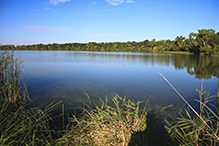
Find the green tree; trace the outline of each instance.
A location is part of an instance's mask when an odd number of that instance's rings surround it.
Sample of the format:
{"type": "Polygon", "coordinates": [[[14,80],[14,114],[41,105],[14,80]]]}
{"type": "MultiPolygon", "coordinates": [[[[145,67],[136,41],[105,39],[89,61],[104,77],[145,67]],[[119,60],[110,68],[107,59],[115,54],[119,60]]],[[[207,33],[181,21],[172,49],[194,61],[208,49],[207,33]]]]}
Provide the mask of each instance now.
{"type": "Polygon", "coordinates": [[[210,44],[211,40],[216,34],[215,35],[215,30],[211,29],[201,29],[203,30],[198,30],[198,33],[190,33],[189,38],[190,36],[190,38],[193,43],[193,47],[192,45],[193,49],[192,49],[195,53],[199,53],[202,52],[206,54],[212,53],[211,52],[211,48],[210,44]]]}
{"type": "Polygon", "coordinates": [[[182,51],[186,50],[184,49],[185,45],[185,41],[184,43],[185,39],[185,37],[179,36],[178,35],[175,39],[175,43],[177,51],[178,50],[182,51]]]}

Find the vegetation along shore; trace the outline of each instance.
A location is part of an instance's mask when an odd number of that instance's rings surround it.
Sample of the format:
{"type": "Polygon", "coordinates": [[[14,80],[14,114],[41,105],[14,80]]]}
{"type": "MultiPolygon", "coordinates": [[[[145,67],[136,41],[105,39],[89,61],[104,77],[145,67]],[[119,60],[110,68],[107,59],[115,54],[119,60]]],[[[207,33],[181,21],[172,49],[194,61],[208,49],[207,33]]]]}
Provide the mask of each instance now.
{"type": "Polygon", "coordinates": [[[211,29],[203,29],[198,31],[197,33],[193,33],[193,32],[189,34],[188,38],[182,36],[178,36],[173,40],[161,40],[157,41],[154,39],[150,40],[146,40],[139,42],[130,41],[126,42],[120,42],[98,43],[94,42],[84,43],[76,43],[56,44],[58,43],[50,44],[44,44],[24,45],[19,46],[9,45],[2,45],[0,46],[0,50],[63,50],[68,51],[66,50],[73,51],[98,51],[121,52],[149,52],[153,53],[166,52],[166,51],[171,52],[179,52],[177,51],[192,53],[196,54],[217,55],[219,54],[219,32],[216,33],[215,30],[211,29]]]}

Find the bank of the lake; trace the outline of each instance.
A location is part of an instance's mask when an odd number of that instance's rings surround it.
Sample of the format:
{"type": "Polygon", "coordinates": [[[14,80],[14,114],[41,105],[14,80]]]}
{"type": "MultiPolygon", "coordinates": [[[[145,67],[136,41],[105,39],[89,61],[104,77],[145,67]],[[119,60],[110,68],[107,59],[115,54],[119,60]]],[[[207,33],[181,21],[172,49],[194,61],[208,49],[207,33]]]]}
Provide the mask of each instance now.
{"type": "MultiPolygon", "coordinates": [[[[191,108],[185,103],[180,110],[175,109],[177,116],[169,116],[168,109],[174,110],[175,106],[171,104],[167,106],[158,105],[154,106],[150,106],[151,98],[140,104],[141,100],[132,101],[129,97],[112,94],[111,96],[98,98],[98,102],[94,100],[90,89],[88,93],[83,89],[83,95],[86,99],[83,106],[77,108],[80,113],[66,112],[66,103],[59,100],[46,104],[43,109],[34,106],[32,102],[34,98],[29,95],[27,86],[23,84],[24,78],[20,78],[22,73],[22,65],[19,59],[12,55],[3,52],[1,55],[1,91],[0,131],[1,135],[0,142],[1,145],[140,145],[184,145],[188,144],[195,145],[217,145],[219,141],[218,139],[219,133],[217,121],[219,120],[218,115],[218,111],[209,104],[210,100],[216,101],[214,96],[207,96],[209,92],[205,90],[196,92],[198,96],[196,104],[193,108],[201,110],[196,114],[193,113],[191,108]],[[54,115],[55,110],[60,110],[60,115],[54,115]]],[[[161,63],[163,59],[172,63],[166,63],[165,65],[175,64],[177,68],[190,67],[194,67],[193,70],[188,69],[188,73],[195,74],[195,78],[212,78],[212,76],[216,76],[214,64],[217,66],[217,60],[212,61],[207,57],[196,59],[195,63],[186,64],[185,60],[182,60],[183,56],[161,55],[162,54],[153,55],[145,54],[144,58],[141,53],[138,60],[136,57],[137,54],[129,54],[125,58],[123,53],[119,55],[104,53],[105,54],[92,53],[64,52],[60,53],[48,54],[48,52],[34,52],[41,57],[38,63],[35,59],[36,64],[42,65],[46,56],[47,62],[53,63],[49,65],[57,64],[60,58],[56,57],[64,55],[66,59],[61,65],[65,65],[69,66],[68,62],[77,61],[79,65],[83,65],[77,56],[82,56],[83,61],[92,61],[97,65],[99,61],[103,62],[123,60],[128,61],[138,66],[140,60],[147,60],[153,57],[153,64],[161,63]],[[200,75],[200,70],[199,61],[203,71],[200,75]],[[73,55],[75,60],[69,59],[73,55]],[[180,58],[177,62],[170,62],[180,58]],[[98,56],[103,58],[97,61],[98,56]],[[114,60],[111,60],[113,56],[114,60]],[[84,58],[86,56],[89,58],[84,58]]],[[[45,80],[41,73],[46,71],[41,68],[39,77],[33,76],[31,80],[35,80],[41,77],[45,80]]],[[[33,59],[38,57],[30,54],[33,52],[26,52],[29,57],[33,59]]],[[[169,86],[165,80],[159,75],[164,82],[164,86],[169,86]]],[[[176,94],[178,98],[186,98],[176,94]]],[[[73,104],[69,106],[69,107],[76,108],[73,104]]],[[[24,61],[24,71],[26,66],[24,61]]],[[[50,71],[49,75],[53,75],[50,71]]],[[[156,90],[159,92],[164,91],[156,90]]]]}
{"type": "Polygon", "coordinates": [[[162,53],[173,54],[183,54],[190,55],[194,55],[194,53],[182,51],[165,51],[162,53]]]}
{"type": "Polygon", "coordinates": [[[200,54],[211,55],[211,56],[219,52],[219,32],[215,32],[215,30],[211,29],[201,29],[203,30],[198,30],[198,33],[195,33],[191,32],[188,36],[188,38],[182,36],[178,36],[173,40],[160,40],[156,41],[155,39],[150,40],[146,40],[139,42],[132,41],[124,42],[106,42],[98,43],[94,42],[82,43],[71,43],[59,44],[55,43],[51,44],[45,44],[39,43],[41,44],[25,45],[18,46],[10,45],[0,45],[0,50],[43,50],[45,51],[50,50],[57,51],[55,50],[68,51],[89,51],[112,52],[133,52],[156,53],[161,53],[167,51],[174,52],[178,51],[192,53],[199,55],[200,54]]]}

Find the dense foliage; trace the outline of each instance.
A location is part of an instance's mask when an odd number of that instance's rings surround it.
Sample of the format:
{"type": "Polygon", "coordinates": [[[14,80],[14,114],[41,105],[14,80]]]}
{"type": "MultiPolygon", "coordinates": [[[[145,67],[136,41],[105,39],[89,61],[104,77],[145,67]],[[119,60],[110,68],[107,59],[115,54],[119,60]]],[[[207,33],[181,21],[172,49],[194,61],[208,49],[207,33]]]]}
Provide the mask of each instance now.
{"type": "Polygon", "coordinates": [[[191,52],[197,54],[198,54],[202,53],[211,55],[212,54],[219,52],[219,32],[216,33],[215,30],[211,29],[201,29],[203,30],[198,30],[198,33],[190,33],[188,38],[186,38],[182,36],[178,36],[173,40],[161,40],[157,41],[154,39],[150,40],[152,41],[146,40],[139,42],[131,41],[133,42],[127,41],[129,42],[121,42],[99,43],[94,42],[84,43],[76,43],[56,44],[58,43],[43,45],[45,44],[39,43],[41,44],[25,45],[20,46],[8,45],[2,45],[0,46],[0,50],[50,50],[83,51],[98,51],[121,52],[150,52],[152,53],[168,51],[184,51],[191,52]]]}

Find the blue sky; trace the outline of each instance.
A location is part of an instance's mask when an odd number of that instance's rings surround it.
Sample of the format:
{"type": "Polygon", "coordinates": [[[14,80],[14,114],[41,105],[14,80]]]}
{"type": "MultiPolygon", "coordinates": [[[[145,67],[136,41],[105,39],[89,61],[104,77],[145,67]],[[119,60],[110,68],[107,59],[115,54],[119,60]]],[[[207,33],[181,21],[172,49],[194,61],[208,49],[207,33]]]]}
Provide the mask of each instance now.
{"type": "Polygon", "coordinates": [[[0,0],[0,44],[11,44],[18,45],[37,44],[41,43],[45,44],[54,43],[73,43],[77,42],[81,43],[94,42],[120,42],[135,41],[137,42],[154,39],[158,40],[165,39],[163,40],[169,39],[174,40],[176,36],[181,36],[188,37],[188,34],[192,32],[197,32],[198,29],[214,29],[217,33],[219,30],[219,0],[0,0]]]}

